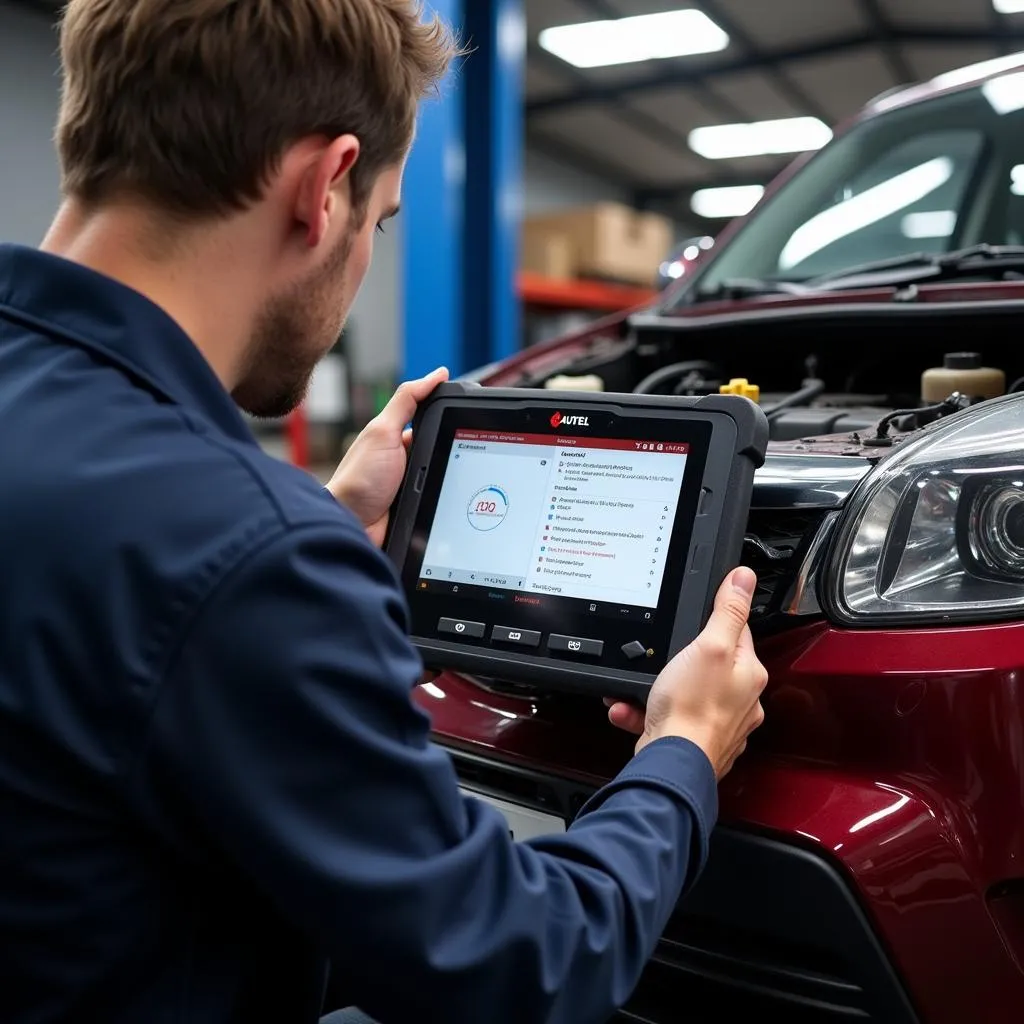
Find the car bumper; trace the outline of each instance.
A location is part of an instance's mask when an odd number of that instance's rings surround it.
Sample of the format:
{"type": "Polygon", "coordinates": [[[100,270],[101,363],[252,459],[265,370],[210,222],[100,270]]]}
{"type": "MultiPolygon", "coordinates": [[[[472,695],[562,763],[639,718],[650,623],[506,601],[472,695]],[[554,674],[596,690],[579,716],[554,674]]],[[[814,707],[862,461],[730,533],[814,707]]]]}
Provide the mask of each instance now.
{"type": "MultiPolygon", "coordinates": [[[[638,992],[635,1020],[660,1024],[659,1000],[672,1008],[694,991],[737,1011],[783,1006],[791,1019],[909,1021],[931,1024],[1008,1024],[1019,1020],[1024,999],[1024,701],[1018,696],[1024,660],[1024,626],[936,631],[853,633],[819,624],[773,637],[759,646],[774,679],[766,701],[768,720],[755,745],[722,785],[720,822],[706,874],[675,918],[638,992]]],[[[611,732],[599,701],[509,695],[489,691],[459,677],[445,676],[421,690],[417,698],[432,716],[436,738],[449,748],[468,787],[570,820],[590,792],[616,774],[631,754],[632,740],[611,732]]]]}

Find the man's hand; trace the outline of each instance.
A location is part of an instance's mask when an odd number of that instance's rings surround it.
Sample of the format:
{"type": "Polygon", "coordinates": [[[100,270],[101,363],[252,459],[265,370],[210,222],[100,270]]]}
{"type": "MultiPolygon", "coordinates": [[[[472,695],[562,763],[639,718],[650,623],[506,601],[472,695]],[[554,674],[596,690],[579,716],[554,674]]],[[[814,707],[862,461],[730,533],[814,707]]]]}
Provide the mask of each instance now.
{"type": "Polygon", "coordinates": [[[373,542],[380,547],[384,542],[390,508],[401,484],[406,467],[408,446],[411,440],[411,431],[404,430],[419,406],[437,386],[448,379],[448,369],[440,368],[424,378],[402,384],[386,406],[359,435],[347,453],[328,485],[328,489],[338,501],[346,506],[360,519],[373,542]]]}
{"type": "Polygon", "coordinates": [[[627,704],[610,702],[609,717],[614,725],[641,735],[636,752],[657,738],[676,736],[692,740],[707,754],[719,779],[724,777],[744,750],[749,735],[763,723],[764,713],[759,700],[769,677],[755,654],[748,621],[756,580],[752,570],[741,568],[732,573],[721,586],[712,615],[703,633],[664,669],[651,691],[645,713],[627,704]]]}

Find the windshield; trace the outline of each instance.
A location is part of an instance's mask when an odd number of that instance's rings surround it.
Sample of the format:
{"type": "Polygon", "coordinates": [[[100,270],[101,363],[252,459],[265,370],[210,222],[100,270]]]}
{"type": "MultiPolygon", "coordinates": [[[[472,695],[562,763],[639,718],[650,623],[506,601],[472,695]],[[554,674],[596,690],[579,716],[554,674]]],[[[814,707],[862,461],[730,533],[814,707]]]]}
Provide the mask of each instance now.
{"type": "Polygon", "coordinates": [[[831,143],[756,212],[750,221],[673,303],[677,307],[723,290],[734,281],[799,282],[877,261],[918,253],[942,253],[984,242],[999,245],[1024,245],[1024,73],[991,80],[988,84],[874,116],[831,143]]]}

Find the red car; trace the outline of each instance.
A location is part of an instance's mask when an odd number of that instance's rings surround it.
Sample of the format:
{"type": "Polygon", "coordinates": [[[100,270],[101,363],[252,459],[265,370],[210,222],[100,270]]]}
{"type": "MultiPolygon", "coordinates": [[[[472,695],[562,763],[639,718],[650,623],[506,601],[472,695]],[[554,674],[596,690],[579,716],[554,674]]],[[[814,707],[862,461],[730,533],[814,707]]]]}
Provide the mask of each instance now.
{"type": "MultiPolygon", "coordinates": [[[[1024,393],[1024,241],[1024,60],[1023,55],[964,70],[877,101],[819,153],[787,170],[752,215],[723,234],[710,254],[653,308],[609,319],[587,331],[528,351],[477,376],[486,384],[541,386],[555,375],[598,376],[609,391],[703,394],[742,377],[759,386],[775,439],[756,486],[745,553],[761,580],[754,616],[759,653],[771,671],[766,724],[722,788],[721,817],[708,866],[696,890],[681,904],[621,1021],[660,1023],[683,1019],[733,1021],[755,1011],[782,1009],[785,1020],[1005,1024],[1024,1020],[1024,393]],[[949,361],[947,374],[922,397],[922,374],[949,361]]],[[[518,836],[564,827],[591,791],[622,768],[633,742],[609,727],[600,701],[530,692],[505,683],[446,674],[417,693],[468,789],[500,803],[518,836]]]]}

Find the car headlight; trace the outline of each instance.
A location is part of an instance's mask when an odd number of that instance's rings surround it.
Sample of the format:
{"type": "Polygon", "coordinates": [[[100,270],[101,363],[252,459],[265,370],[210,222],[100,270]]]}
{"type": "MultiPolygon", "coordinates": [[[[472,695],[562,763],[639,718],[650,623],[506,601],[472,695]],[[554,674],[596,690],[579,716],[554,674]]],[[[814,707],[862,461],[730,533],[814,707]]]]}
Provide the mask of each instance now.
{"type": "Polygon", "coordinates": [[[868,476],[850,502],[837,538],[827,592],[833,613],[842,620],[857,625],[971,622],[1005,618],[1024,613],[1024,396],[1015,395],[989,402],[941,421],[907,441],[868,476]]]}

